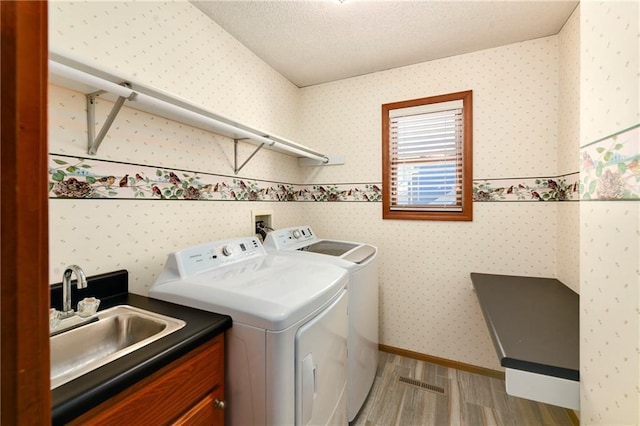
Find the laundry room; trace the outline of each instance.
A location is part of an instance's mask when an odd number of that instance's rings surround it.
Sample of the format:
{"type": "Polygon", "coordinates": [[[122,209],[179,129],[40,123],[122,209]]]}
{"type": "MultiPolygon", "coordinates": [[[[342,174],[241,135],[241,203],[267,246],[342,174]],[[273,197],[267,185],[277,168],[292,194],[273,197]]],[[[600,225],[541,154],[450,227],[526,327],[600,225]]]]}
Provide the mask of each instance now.
{"type": "MultiPolygon", "coordinates": [[[[477,371],[504,373],[470,276],[477,273],[556,279],[580,296],[580,408],[572,411],[582,424],[637,424],[640,420],[639,294],[640,236],[638,61],[639,2],[550,2],[564,5],[545,35],[533,32],[519,39],[503,37],[490,20],[479,25],[469,12],[467,26],[496,35],[493,45],[470,44],[451,54],[445,45],[428,60],[416,60],[370,71],[356,50],[334,59],[351,73],[346,75],[314,74],[314,55],[331,48],[317,28],[309,31],[319,41],[296,51],[299,74],[292,76],[260,56],[213,19],[207,2],[79,2],[55,1],[49,2],[49,47],[52,56],[153,88],[161,99],[198,105],[232,123],[284,140],[285,147],[224,136],[185,121],[142,111],[125,102],[92,155],[88,154],[87,96],[63,83],[49,83],[49,283],[59,283],[68,264],[78,264],[88,276],[127,269],[130,292],[146,297],[162,272],[169,253],[208,242],[256,236],[255,216],[268,216],[268,231],[307,225],[321,238],[368,243],[378,249],[378,340],[381,348],[477,371]],[[466,91],[473,92],[472,170],[466,207],[472,212],[467,220],[408,220],[383,218],[384,199],[381,109],[382,105],[466,91]]],[[[359,0],[331,1],[310,3],[346,27],[337,34],[346,39],[360,29],[344,17],[356,13],[359,0]]],[[[95,135],[100,135],[115,103],[99,95],[93,101],[95,135]]],[[[233,4],[249,17],[252,2],[219,2],[233,4]]],[[[291,15],[274,6],[272,19],[292,20],[291,15]]],[[[364,54],[376,58],[376,39],[371,39],[364,54]]],[[[382,25],[377,34],[380,40],[395,37],[382,25]]],[[[420,11],[396,9],[402,20],[420,11]]],[[[232,23],[230,6],[216,12],[232,23]]],[[[296,48],[295,34],[282,31],[292,44],[296,48]]],[[[275,2],[296,9],[298,2],[275,2]]]]}

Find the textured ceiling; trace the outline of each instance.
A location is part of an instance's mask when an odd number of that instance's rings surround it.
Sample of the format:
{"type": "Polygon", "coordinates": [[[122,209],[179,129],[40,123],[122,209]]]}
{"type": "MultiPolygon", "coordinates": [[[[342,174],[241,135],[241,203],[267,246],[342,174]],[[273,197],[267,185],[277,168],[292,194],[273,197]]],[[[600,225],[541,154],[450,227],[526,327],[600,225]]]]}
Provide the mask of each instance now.
{"type": "Polygon", "coordinates": [[[530,1],[382,1],[347,0],[343,3],[331,0],[301,1],[191,1],[202,11],[255,54],[296,85],[303,87],[513,43],[557,34],[579,2],[574,0],[530,1]]]}

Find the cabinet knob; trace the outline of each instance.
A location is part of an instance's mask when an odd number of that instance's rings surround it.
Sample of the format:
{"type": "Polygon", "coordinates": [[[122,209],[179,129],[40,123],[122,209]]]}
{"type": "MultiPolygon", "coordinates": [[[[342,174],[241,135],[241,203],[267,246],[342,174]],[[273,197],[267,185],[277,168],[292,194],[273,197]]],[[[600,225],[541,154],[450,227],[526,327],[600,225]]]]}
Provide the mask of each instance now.
{"type": "Polygon", "coordinates": [[[225,409],[226,405],[225,401],[224,400],[220,400],[216,398],[214,401],[214,407],[221,410],[225,409]]]}

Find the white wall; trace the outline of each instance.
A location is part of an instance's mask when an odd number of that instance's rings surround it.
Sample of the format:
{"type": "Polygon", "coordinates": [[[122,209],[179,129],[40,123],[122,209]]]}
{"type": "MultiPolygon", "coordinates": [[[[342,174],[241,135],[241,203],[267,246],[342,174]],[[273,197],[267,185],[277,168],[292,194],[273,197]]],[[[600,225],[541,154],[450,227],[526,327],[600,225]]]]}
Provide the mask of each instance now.
{"type": "Polygon", "coordinates": [[[592,178],[594,171],[601,167],[611,172],[608,184],[603,179],[607,172],[602,173],[594,191],[586,197],[584,187],[580,208],[581,372],[581,423],[587,425],[631,425],[640,423],[640,322],[640,193],[637,176],[632,173],[633,158],[640,160],[640,132],[624,130],[640,123],[639,40],[640,4],[636,2],[601,2],[583,1],[581,5],[580,30],[581,59],[580,82],[581,179],[592,178]],[[636,196],[626,201],[611,201],[603,199],[612,194],[611,188],[622,183],[630,188],[635,184],[636,196]],[[618,153],[610,158],[604,158],[610,150],[618,153]]]}

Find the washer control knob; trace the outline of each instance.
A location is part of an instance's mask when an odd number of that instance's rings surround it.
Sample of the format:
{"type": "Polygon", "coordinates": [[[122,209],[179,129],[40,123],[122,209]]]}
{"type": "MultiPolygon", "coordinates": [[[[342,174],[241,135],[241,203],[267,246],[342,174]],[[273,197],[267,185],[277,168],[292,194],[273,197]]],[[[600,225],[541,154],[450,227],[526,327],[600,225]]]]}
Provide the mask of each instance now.
{"type": "Polygon", "coordinates": [[[224,246],[222,250],[222,254],[227,257],[233,254],[233,251],[231,247],[227,245],[228,246],[224,246]]]}
{"type": "Polygon", "coordinates": [[[301,236],[301,235],[300,231],[296,229],[296,230],[293,231],[293,234],[292,234],[295,239],[299,239],[301,236]]]}

